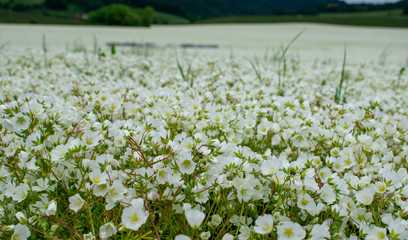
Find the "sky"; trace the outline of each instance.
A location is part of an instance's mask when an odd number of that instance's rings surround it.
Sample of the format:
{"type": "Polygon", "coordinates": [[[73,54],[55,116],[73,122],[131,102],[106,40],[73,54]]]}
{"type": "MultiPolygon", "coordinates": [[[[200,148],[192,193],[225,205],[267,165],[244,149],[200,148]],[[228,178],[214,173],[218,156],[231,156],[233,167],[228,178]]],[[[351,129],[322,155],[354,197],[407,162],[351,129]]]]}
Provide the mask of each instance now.
{"type": "Polygon", "coordinates": [[[386,3],[394,3],[400,1],[398,0],[345,0],[345,2],[349,4],[356,3],[381,3],[379,4],[386,3]]]}

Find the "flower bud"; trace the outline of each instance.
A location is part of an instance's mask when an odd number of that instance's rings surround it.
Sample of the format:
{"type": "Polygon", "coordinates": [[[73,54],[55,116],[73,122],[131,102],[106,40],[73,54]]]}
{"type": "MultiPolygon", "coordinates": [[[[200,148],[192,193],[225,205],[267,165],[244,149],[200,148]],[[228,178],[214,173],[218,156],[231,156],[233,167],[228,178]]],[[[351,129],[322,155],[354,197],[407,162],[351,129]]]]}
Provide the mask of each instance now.
{"type": "Polygon", "coordinates": [[[223,236],[222,240],[233,240],[234,239],[234,235],[230,234],[231,233],[227,233],[223,236]]]}
{"type": "Polygon", "coordinates": [[[9,226],[5,226],[0,229],[5,232],[9,231],[13,231],[15,227],[15,225],[7,225],[9,226]]]}
{"type": "Polygon", "coordinates": [[[211,221],[211,225],[215,227],[219,225],[222,221],[222,219],[220,215],[216,214],[215,213],[212,217],[211,221]]]}
{"type": "Polygon", "coordinates": [[[28,221],[27,217],[23,214],[25,213],[19,212],[18,211],[15,215],[15,216],[20,223],[22,224],[26,224],[28,221]]]}

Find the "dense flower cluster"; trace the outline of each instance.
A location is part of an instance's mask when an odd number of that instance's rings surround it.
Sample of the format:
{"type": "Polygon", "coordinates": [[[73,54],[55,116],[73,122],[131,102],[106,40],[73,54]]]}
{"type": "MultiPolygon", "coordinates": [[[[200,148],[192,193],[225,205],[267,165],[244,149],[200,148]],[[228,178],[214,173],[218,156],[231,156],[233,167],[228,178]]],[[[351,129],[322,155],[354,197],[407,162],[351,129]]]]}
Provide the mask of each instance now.
{"type": "Polygon", "coordinates": [[[259,66],[262,77],[257,77],[250,61],[244,59],[183,55],[178,66],[173,53],[161,51],[149,56],[122,54],[108,56],[86,53],[49,53],[3,54],[0,59],[0,238],[25,239],[29,238],[80,239],[315,239],[408,239],[408,174],[407,170],[408,138],[407,75],[398,76],[399,66],[381,66],[373,64],[348,64],[345,75],[346,83],[341,104],[335,104],[334,97],[340,78],[341,67],[326,61],[310,63],[290,61],[283,71],[276,63],[267,59],[259,66]],[[189,82],[185,78],[184,66],[188,66],[189,82]],[[283,87],[278,90],[279,78],[283,87]]]}

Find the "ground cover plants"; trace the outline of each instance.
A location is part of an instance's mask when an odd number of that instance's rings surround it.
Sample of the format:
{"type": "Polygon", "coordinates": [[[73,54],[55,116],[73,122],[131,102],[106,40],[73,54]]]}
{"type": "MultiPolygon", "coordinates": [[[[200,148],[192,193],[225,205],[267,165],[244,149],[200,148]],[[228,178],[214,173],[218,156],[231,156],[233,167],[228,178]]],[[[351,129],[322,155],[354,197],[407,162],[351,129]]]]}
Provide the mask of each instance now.
{"type": "Polygon", "coordinates": [[[408,77],[403,64],[337,63],[322,59],[307,63],[286,56],[285,85],[280,89],[280,62],[272,57],[257,60],[257,71],[262,74],[262,82],[258,78],[251,63],[246,59],[180,52],[157,50],[144,54],[126,53],[76,52],[30,51],[22,53],[3,50],[0,57],[0,239],[303,239],[408,239],[408,174],[407,170],[408,138],[407,98],[408,77]],[[336,99],[338,89],[342,87],[341,100],[336,99]]]}

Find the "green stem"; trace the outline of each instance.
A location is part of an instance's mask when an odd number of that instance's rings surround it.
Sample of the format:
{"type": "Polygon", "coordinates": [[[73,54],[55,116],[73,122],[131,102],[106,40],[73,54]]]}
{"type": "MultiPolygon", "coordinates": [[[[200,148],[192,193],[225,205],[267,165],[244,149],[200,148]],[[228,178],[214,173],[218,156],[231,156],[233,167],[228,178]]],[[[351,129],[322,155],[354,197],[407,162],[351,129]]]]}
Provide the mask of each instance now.
{"type": "Polygon", "coordinates": [[[91,206],[89,206],[88,209],[88,213],[91,225],[92,233],[95,234],[95,230],[92,216],[91,211],[91,206]]]}

